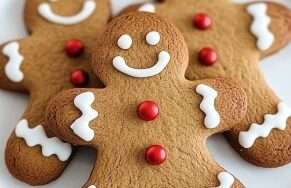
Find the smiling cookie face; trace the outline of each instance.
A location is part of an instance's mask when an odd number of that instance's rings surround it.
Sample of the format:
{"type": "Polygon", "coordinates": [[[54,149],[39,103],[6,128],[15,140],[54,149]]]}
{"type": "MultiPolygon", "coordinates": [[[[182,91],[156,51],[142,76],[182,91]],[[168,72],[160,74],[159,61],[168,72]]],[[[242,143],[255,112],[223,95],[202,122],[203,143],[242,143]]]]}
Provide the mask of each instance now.
{"type": "Polygon", "coordinates": [[[142,13],[132,19],[131,15],[121,16],[110,23],[108,28],[105,33],[104,38],[99,42],[97,50],[102,50],[102,56],[94,57],[95,71],[101,78],[106,83],[116,80],[116,79],[121,80],[133,78],[142,79],[147,78],[157,79],[166,78],[169,73],[178,75],[186,69],[187,64],[182,64],[186,61],[184,51],[179,50],[187,48],[182,38],[176,37],[177,31],[171,24],[155,22],[153,21],[158,19],[151,19],[152,15],[148,13],[142,13]],[[108,70],[105,72],[101,70],[108,70]],[[132,24],[133,20],[135,24],[132,24]]]}
{"type": "Polygon", "coordinates": [[[72,29],[81,27],[83,27],[79,25],[84,25],[97,24],[104,19],[103,15],[107,14],[108,1],[86,0],[28,0],[25,7],[26,15],[26,23],[28,23],[29,30],[31,31],[36,28],[38,29],[44,27],[63,27],[72,29]]]}

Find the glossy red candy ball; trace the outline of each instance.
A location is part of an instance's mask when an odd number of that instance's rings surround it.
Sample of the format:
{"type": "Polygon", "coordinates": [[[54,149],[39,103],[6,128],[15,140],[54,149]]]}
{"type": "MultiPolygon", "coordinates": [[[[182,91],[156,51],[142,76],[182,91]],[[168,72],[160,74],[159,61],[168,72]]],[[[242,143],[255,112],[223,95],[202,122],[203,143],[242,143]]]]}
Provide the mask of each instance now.
{"type": "Polygon", "coordinates": [[[151,121],[157,118],[159,114],[159,108],[157,104],[155,102],[151,101],[145,101],[141,103],[138,106],[137,112],[139,117],[143,120],[146,121],[151,121]]]}
{"type": "Polygon", "coordinates": [[[72,40],[68,40],[65,45],[65,50],[68,56],[71,57],[77,57],[83,54],[84,50],[84,46],[82,42],[80,40],[76,39],[70,39],[72,40]]]}
{"type": "Polygon", "coordinates": [[[205,30],[210,28],[212,24],[212,20],[207,14],[203,13],[197,13],[199,14],[195,14],[193,18],[193,24],[196,28],[201,30],[205,30]]]}
{"type": "Polygon", "coordinates": [[[213,48],[207,48],[209,47],[205,48],[204,48],[200,50],[199,55],[199,60],[201,63],[201,64],[209,66],[210,66],[217,62],[218,56],[216,52],[213,48]]]}
{"type": "Polygon", "coordinates": [[[87,85],[89,80],[89,78],[88,74],[84,71],[80,69],[79,69],[72,71],[70,80],[73,85],[77,87],[83,87],[87,85]]]}
{"type": "Polygon", "coordinates": [[[163,146],[159,145],[152,145],[146,149],[145,154],[145,158],[148,163],[152,165],[160,165],[165,162],[165,161],[167,157],[167,152],[163,146]]]}

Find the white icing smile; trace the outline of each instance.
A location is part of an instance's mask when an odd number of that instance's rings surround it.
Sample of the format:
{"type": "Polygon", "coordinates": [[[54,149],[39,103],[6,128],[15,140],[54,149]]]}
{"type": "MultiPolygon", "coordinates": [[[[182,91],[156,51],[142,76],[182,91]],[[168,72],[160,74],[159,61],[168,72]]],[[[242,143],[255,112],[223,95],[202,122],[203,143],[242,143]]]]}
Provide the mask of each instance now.
{"type": "MultiPolygon", "coordinates": [[[[113,59],[113,64],[114,68],[123,73],[129,76],[135,77],[138,78],[142,78],[151,77],[159,74],[165,69],[169,62],[170,62],[171,58],[170,54],[166,51],[161,51],[158,56],[158,62],[153,66],[149,68],[143,69],[136,69],[128,66],[125,59],[121,56],[118,56],[113,59]]],[[[133,44],[133,40],[129,34],[124,34],[118,39],[117,44],[120,49],[127,50],[131,48],[133,44]]],[[[160,33],[156,31],[152,31],[147,34],[145,39],[147,44],[150,46],[154,46],[158,45],[161,39],[160,33]]]]}
{"type": "Polygon", "coordinates": [[[158,58],[158,62],[153,66],[149,68],[145,69],[137,69],[130,67],[127,65],[125,60],[122,56],[118,56],[113,59],[113,66],[119,71],[129,76],[135,77],[138,78],[142,78],[151,77],[160,74],[166,67],[170,61],[170,55],[168,52],[164,51],[162,51],[161,53],[160,51],[158,58]]]}
{"type": "Polygon", "coordinates": [[[49,21],[56,24],[65,25],[71,25],[78,24],[84,21],[90,17],[93,13],[96,8],[96,4],[95,0],[84,0],[84,4],[82,10],[78,13],[72,16],[61,16],[53,12],[51,8],[49,3],[43,3],[39,5],[38,10],[39,14],[44,18],[49,21]]]}

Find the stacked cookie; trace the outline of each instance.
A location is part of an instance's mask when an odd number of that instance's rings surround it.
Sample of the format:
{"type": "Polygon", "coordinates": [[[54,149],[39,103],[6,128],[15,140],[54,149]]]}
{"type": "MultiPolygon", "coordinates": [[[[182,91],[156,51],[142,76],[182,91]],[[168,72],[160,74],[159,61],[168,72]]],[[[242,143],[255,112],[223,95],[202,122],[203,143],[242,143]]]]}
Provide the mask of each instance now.
{"type": "Polygon", "coordinates": [[[206,144],[207,138],[214,134],[225,133],[230,143],[244,159],[262,167],[278,167],[290,162],[289,150],[291,141],[291,109],[279,99],[267,85],[258,67],[259,60],[274,53],[286,45],[290,38],[291,12],[283,6],[272,3],[254,3],[246,5],[237,5],[228,1],[188,0],[170,0],[157,3],[132,6],[123,11],[121,15],[107,23],[110,15],[109,1],[103,0],[88,0],[48,2],[36,0],[26,1],[25,18],[31,37],[18,41],[13,41],[3,45],[0,60],[0,88],[29,93],[31,97],[27,110],[19,122],[7,143],[6,154],[6,163],[11,174],[30,185],[39,185],[46,184],[59,177],[70,160],[73,149],[71,145],[92,147],[98,151],[96,164],[89,179],[84,188],[134,187],[181,188],[198,187],[218,187],[222,188],[243,187],[241,183],[214,161],[208,151],[206,144]],[[70,16],[71,12],[80,9],[80,13],[70,16]]]}

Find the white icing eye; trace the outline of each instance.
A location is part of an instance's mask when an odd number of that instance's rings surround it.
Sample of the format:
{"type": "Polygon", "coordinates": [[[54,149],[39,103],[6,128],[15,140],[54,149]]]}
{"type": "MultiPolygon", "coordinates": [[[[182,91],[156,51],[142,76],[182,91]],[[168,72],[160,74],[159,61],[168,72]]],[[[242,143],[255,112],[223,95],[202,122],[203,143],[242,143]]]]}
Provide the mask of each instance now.
{"type": "Polygon", "coordinates": [[[127,34],[122,35],[120,38],[119,38],[117,43],[119,48],[124,49],[122,50],[127,50],[131,48],[133,42],[131,36],[127,34]]]}
{"type": "Polygon", "coordinates": [[[154,46],[158,44],[160,41],[160,34],[158,32],[154,31],[150,32],[146,35],[146,42],[150,45],[154,46]]]}

